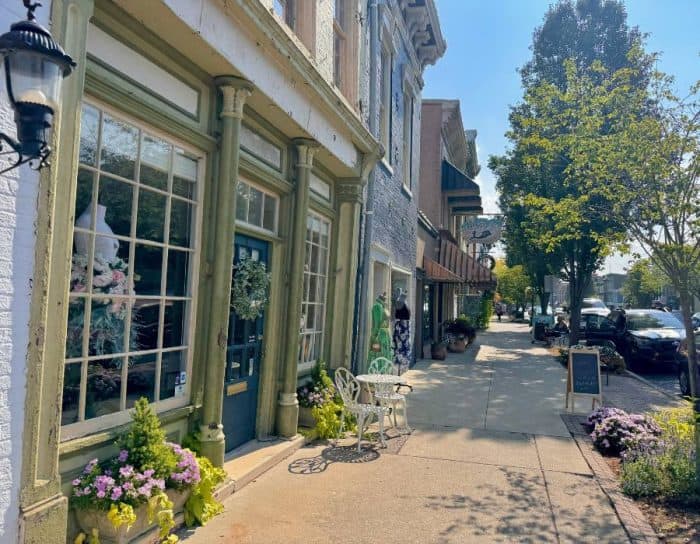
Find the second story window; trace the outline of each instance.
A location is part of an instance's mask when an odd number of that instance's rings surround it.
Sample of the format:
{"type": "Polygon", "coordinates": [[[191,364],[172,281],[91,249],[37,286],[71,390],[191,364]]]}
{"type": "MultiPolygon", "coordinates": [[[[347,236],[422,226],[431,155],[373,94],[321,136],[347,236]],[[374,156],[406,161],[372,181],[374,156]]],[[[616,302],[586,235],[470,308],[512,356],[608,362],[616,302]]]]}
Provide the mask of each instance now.
{"type": "Polygon", "coordinates": [[[343,91],[345,82],[345,66],[347,55],[347,21],[346,4],[345,0],[335,0],[335,7],[333,25],[334,47],[333,79],[335,85],[343,91]]]}
{"type": "Polygon", "coordinates": [[[383,47],[381,57],[380,96],[379,110],[380,116],[380,138],[385,150],[385,156],[391,165],[391,97],[392,93],[391,84],[392,60],[391,52],[385,47],[383,47]]]}
{"type": "Polygon", "coordinates": [[[413,147],[413,114],[414,102],[413,98],[408,92],[404,92],[403,98],[404,104],[403,135],[403,185],[410,190],[412,189],[412,169],[413,147]]]}
{"type": "Polygon", "coordinates": [[[276,14],[286,22],[289,27],[293,29],[295,28],[294,5],[294,0],[274,0],[273,4],[273,8],[276,14]]]}

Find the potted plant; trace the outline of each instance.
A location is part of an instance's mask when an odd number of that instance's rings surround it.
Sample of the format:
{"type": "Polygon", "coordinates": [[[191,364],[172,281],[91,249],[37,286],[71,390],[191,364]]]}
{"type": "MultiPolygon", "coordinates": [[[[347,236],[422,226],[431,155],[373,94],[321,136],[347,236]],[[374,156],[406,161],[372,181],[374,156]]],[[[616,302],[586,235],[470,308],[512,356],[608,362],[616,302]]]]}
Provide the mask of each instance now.
{"type": "Polygon", "coordinates": [[[314,367],[309,381],[297,389],[297,396],[299,404],[299,425],[311,428],[317,424],[312,414],[313,407],[320,407],[334,398],[335,391],[332,380],[328,375],[323,361],[318,361],[314,367]]]}
{"type": "Polygon", "coordinates": [[[438,341],[440,342],[435,342],[431,343],[431,358],[434,360],[445,360],[447,356],[447,343],[443,341],[438,341]]]}
{"type": "Polygon", "coordinates": [[[78,524],[84,533],[94,535],[102,544],[113,543],[123,544],[149,531],[157,525],[161,542],[176,542],[178,537],[169,534],[175,524],[174,514],[184,509],[187,524],[204,523],[223,508],[213,497],[213,488],[224,480],[225,473],[212,465],[206,458],[198,457],[190,450],[166,441],[159,419],[151,409],[147,399],[143,397],[136,402],[132,415],[133,422],[129,430],[119,437],[116,443],[120,451],[117,457],[101,463],[96,458],[90,461],[79,476],[73,480],[70,501],[75,513],[78,524]]]}
{"type": "Polygon", "coordinates": [[[446,321],[443,326],[449,341],[447,348],[450,352],[461,353],[466,350],[466,346],[472,342],[476,335],[475,330],[470,324],[468,319],[464,316],[460,316],[459,318],[446,321]]]}

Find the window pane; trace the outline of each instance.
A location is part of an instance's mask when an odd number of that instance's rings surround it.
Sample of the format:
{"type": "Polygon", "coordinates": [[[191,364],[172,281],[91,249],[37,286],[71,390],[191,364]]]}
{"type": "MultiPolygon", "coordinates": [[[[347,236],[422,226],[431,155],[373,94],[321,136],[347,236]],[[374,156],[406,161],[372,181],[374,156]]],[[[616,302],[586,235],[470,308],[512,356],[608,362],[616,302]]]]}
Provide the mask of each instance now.
{"type": "Polygon", "coordinates": [[[248,215],[248,223],[257,226],[262,226],[263,193],[255,188],[250,186],[250,201],[248,215]]]}
{"type": "Polygon", "coordinates": [[[104,359],[88,363],[88,372],[86,392],[85,419],[90,419],[120,411],[121,379],[122,366],[125,361],[121,358],[114,359],[104,359]]]}
{"type": "Polygon", "coordinates": [[[310,261],[310,272],[316,273],[320,272],[319,259],[319,247],[315,245],[311,245],[309,249],[311,254],[310,261]]]}
{"type": "Polygon", "coordinates": [[[194,233],[192,229],[194,213],[194,205],[172,197],[171,204],[170,233],[169,244],[185,247],[191,247],[192,243],[192,237],[194,233]]]}
{"type": "Polygon", "coordinates": [[[98,232],[109,232],[109,230],[118,235],[125,236],[130,236],[131,231],[132,199],[133,187],[129,184],[104,175],[100,177],[98,193],[99,203],[104,209],[98,208],[98,215],[96,221],[96,228],[98,232]]]}
{"type": "Polygon", "coordinates": [[[277,210],[277,200],[269,195],[265,195],[264,200],[263,224],[263,228],[270,231],[276,231],[275,226],[277,210]]]}
{"type": "Polygon", "coordinates": [[[161,283],[163,248],[141,244],[135,244],[135,261],[134,265],[135,279],[135,292],[139,295],[159,295],[161,283]]]}
{"type": "Polygon", "coordinates": [[[314,274],[309,275],[309,290],[308,301],[313,302],[318,301],[317,296],[317,287],[318,277],[314,274]]]}
{"type": "Polygon", "coordinates": [[[328,254],[328,249],[321,249],[319,253],[319,273],[324,276],[327,274],[328,254]]]}
{"type": "Polygon", "coordinates": [[[168,172],[170,168],[171,145],[165,141],[149,135],[144,135],[142,139],[140,173],[140,179],[141,183],[163,190],[167,190],[168,184],[168,172]]]}
{"type": "Polygon", "coordinates": [[[236,219],[241,220],[239,221],[247,222],[248,196],[249,186],[243,182],[239,181],[237,184],[236,213],[236,219]]]}
{"type": "Polygon", "coordinates": [[[335,7],[334,16],[336,21],[341,28],[345,28],[345,0],[335,0],[335,7]]]}
{"type": "Polygon", "coordinates": [[[154,192],[142,187],[139,192],[138,213],[136,231],[136,237],[142,239],[160,242],[164,240],[164,233],[165,217],[167,196],[154,192]]]}
{"type": "Polygon", "coordinates": [[[83,104],[81,114],[80,142],[79,161],[84,164],[95,166],[96,162],[98,140],[99,122],[99,110],[87,104],[83,104]]]}
{"type": "Polygon", "coordinates": [[[99,355],[106,355],[126,352],[125,344],[126,338],[125,320],[120,301],[114,302],[106,297],[94,297],[91,303],[90,332],[88,355],[92,356],[99,355]]]}
{"type": "Polygon", "coordinates": [[[78,172],[77,183],[76,200],[74,210],[76,220],[87,211],[84,220],[84,226],[81,222],[79,226],[83,228],[90,228],[91,222],[91,211],[89,207],[93,197],[93,185],[95,174],[88,170],[80,168],[78,172]]]}
{"type": "Polygon", "coordinates": [[[124,122],[104,114],[100,165],[103,170],[129,179],[134,179],[138,142],[138,129],[124,122]]]}
{"type": "Polygon", "coordinates": [[[163,347],[175,347],[184,345],[186,340],[186,313],[187,303],[184,301],[172,301],[170,300],[165,302],[165,316],[163,342],[163,347]]]}
{"type": "Polygon", "coordinates": [[[189,253],[184,251],[179,251],[171,248],[168,253],[167,284],[166,294],[172,296],[187,296],[189,293],[188,283],[189,259],[189,253]]]}
{"type": "Polygon", "coordinates": [[[194,158],[187,156],[183,150],[176,149],[174,159],[174,171],[173,186],[172,190],[174,194],[190,199],[195,199],[195,183],[197,179],[198,171],[198,161],[194,158]]]}
{"type": "Polygon", "coordinates": [[[187,351],[177,351],[173,352],[167,352],[162,354],[160,394],[160,401],[172,397],[180,397],[185,395],[187,384],[189,377],[186,372],[187,366],[187,351]]]}
{"type": "Polygon", "coordinates": [[[158,332],[160,321],[160,303],[158,300],[138,299],[133,303],[132,314],[132,323],[130,349],[132,351],[144,351],[158,348],[158,332]]]}
{"type": "Polygon", "coordinates": [[[132,408],[137,400],[145,396],[150,402],[154,402],[155,392],[155,382],[157,359],[157,354],[148,354],[140,356],[132,356],[129,360],[129,366],[127,380],[127,387],[126,408],[132,408]]]}
{"type": "Polygon", "coordinates": [[[84,331],[85,315],[85,298],[71,297],[69,301],[65,358],[75,358],[83,356],[82,347],[84,331]]]}
{"type": "Polygon", "coordinates": [[[81,378],[81,363],[75,363],[71,364],[66,364],[64,370],[64,378],[62,402],[61,424],[66,425],[78,421],[79,415],[79,405],[81,378]]]}
{"type": "Polygon", "coordinates": [[[280,17],[285,18],[286,12],[286,0],[274,0],[273,4],[273,8],[274,10],[280,17]]]}

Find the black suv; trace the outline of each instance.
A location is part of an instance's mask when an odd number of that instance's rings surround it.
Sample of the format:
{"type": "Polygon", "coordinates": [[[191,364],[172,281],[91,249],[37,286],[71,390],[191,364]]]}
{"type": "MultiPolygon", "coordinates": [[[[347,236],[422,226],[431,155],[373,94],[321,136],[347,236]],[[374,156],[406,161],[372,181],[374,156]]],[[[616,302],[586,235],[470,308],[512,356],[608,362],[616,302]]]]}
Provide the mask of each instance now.
{"type": "MultiPolygon", "coordinates": [[[[690,390],[689,369],[689,365],[687,356],[684,352],[679,359],[678,378],[681,394],[685,396],[689,396],[691,392],[690,390]]],[[[700,329],[694,331],[696,352],[700,354],[700,329]]],[[[696,379],[696,384],[700,385],[700,371],[696,379]]]]}
{"type": "Polygon", "coordinates": [[[629,310],[613,310],[606,319],[598,322],[596,326],[591,322],[582,333],[584,338],[590,343],[599,343],[610,340],[615,344],[617,351],[624,356],[627,366],[631,368],[655,368],[663,365],[676,366],[679,361],[679,352],[685,341],[686,334],[682,323],[672,314],[658,310],[633,309],[629,310]]]}

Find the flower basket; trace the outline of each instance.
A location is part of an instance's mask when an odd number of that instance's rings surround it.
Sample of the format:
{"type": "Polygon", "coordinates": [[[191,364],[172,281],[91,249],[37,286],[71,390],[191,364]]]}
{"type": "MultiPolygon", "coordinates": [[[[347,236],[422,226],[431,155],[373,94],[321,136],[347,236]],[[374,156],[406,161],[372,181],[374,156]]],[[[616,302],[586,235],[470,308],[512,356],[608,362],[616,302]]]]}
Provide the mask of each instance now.
{"type": "MultiPolygon", "coordinates": [[[[99,530],[100,544],[125,544],[154,529],[158,524],[155,518],[149,523],[148,516],[148,504],[143,504],[134,510],[136,517],[134,524],[129,527],[122,525],[117,529],[108,518],[106,511],[95,509],[86,509],[82,508],[74,510],[77,522],[82,531],[90,535],[93,529],[99,530]]],[[[168,498],[173,504],[173,514],[183,511],[185,504],[191,493],[190,489],[181,490],[167,489],[165,492],[168,498]]]]}
{"type": "Polygon", "coordinates": [[[447,356],[447,352],[446,345],[440,341],[435,343],[431,344],[431,358],[434,360],[445,360],[447,356]]]}

